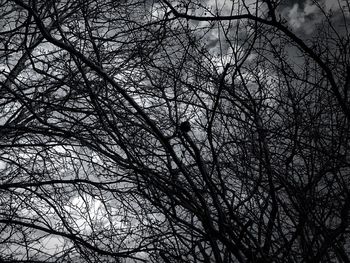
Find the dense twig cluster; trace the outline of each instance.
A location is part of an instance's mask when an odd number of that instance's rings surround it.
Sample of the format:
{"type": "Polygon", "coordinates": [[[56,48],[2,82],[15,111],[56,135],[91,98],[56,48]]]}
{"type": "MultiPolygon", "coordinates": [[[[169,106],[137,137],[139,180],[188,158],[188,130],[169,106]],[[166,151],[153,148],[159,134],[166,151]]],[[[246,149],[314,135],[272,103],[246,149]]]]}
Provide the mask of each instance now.
{"type": "Polygon", "coordinates": [[[130,1],[63,1],[2,0],[0,4],[0,72],[0,262],[217,262],[349,262],[350,159],[349,152],[350,122],[349,94],[350,66],[349,1],[339,1],[339,8],[331,11],[317,2],[312,6],[320,19],[314,23],[315,32],[307,33],[292,27],[284,10],[288,5],[282,1],[215,1],[217,6],[201,1],[134,0],[130,1]]]}

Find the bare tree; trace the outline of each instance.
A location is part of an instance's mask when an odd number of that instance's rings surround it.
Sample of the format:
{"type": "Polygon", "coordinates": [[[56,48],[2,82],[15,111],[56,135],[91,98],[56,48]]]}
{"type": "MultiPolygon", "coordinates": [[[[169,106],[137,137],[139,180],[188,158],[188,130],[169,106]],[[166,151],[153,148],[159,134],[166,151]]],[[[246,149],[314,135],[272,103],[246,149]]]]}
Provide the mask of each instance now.
{"type": "Polygon", "coordinates": [[[290,6],[282,1],[167,1],[163,0],[101,1],[50,1],[0,1],[1,75],[0,106],[0,242],[1,260],[5,262],[233,262],[349,262],[349,124],[350,118],[349,95],[350,76],[349,1],[340,1],[330,9],[328,1],[311,2],[290,6]]]}

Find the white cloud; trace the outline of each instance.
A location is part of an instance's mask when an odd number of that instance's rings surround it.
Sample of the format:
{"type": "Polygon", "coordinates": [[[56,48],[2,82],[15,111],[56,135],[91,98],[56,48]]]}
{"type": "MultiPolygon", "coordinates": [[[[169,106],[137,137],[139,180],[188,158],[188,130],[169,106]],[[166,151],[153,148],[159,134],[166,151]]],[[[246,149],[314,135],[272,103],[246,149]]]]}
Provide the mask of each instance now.
{"type": "Polygon", "coordinates": [[[292,9],[290,9],[288,13],[289,23],[292,27],[296,29],[300,28],[303,23],[305,22],[305,18],[303,13],[299,11],[299,6],[297,3],[293,5],[292,9]]]}
{"type": "Polygon", "coordinates": [[[0,161],[0,171],[5,169],[7,165],[7,163],[1,160],[0,161]]]}
{"type": "Polygon", "coordinates": [[[288,7],[284,9],[283,13],[287,15],[288,21],[290,26],[294,29],[302,30],[308,34],[312,33],[317,23],[319,23],[324,16],[321,12],[329,13],[330,11],[335,12],[340,11],[340,5],[339,1],[335,0],[325,0],[317,1],[307,0],[301,7],[299,4],[295,3],[292,7],[288,7]]]}
{"type": "Polygon", "coordinates": [[[316,24],[320,21],[320,16],[316,15],[320,13],[320,11],[319,6],[315,5],[315,3],[310,0],[306,2],[305,2],[303,7],[299,6],[299,4],[294,4],[292,8],[288,10],[288,7],[287,10],[288,22],[292,28],[298,30],[302,30],[307,34],[309,34],[313,32],[316,24]]]}
{"type": "Polygon", "coordinates": [[[234,5],[234,3],[229,1],[221,0],[209,0],[207,3],[207,5],[211,11],[215,14],[217,12],[221,14],[219,15],[230,15],[232,9],[232,5],[234,5]]]}
{"type": "Polygon", "coordinates": [[[309,1],[307,1],[304,7],[304,13],[306,16],[309,15],[314,14],[318,12],[318,7],[309,1]]]}
{"type": "Polygon", "coordinates": [[[89,196],[83,196],[85,197],[77,196],[72,199],[70,204],[65,206],[65,209],[70,215],[74,220],[75,225],[74,228],[79,231],[88,232],[92,231],[91,226],[90,218],[98,220],[101,219],[101,211],[99,211],[101,205],[100,201],[96,200],[89,196]]]}
{"type": "Polygon", "coordinates": [[[340,6],[338,1],[336,0],[325,0],[324,3],[324,4],[326,11],[331,11],[329,10],[335,11],[340,9],[340,6]]]}

